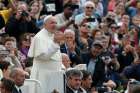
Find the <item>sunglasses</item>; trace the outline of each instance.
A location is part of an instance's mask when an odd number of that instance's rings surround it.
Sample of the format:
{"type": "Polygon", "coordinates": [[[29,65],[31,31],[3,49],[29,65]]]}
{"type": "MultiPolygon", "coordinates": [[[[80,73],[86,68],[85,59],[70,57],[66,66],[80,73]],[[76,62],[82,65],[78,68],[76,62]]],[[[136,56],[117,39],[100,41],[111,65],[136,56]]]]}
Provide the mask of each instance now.
{"type": "Polygon", "coordinates": [[[90,9],[94,9],[94,7],[88,7],[88,6],[85,8],[90,9]]]}
{"type": "Polygon", "coordinates": [[[24,41],[29,41],[31,39],[26,39],[25,37],[24,41]]]}
{"type": "Polygon", "coordinates": [[[82,27],[92,28],[89,26],[89,25],[83,24],[82,27]]]}

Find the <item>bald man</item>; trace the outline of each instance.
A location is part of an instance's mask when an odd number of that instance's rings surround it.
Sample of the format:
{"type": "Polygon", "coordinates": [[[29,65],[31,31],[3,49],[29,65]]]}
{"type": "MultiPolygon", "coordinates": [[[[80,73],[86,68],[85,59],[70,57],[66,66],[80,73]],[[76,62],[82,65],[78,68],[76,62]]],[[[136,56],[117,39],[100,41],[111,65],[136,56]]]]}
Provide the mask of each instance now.
{"type": "MultiPolygon", "coordinates": [[[[62,59],[60,51],[60,45],[61,41],[63,38],[63,33],[61,32],[56,31],[56,25],[57,23],[55,17],[51,15],[50,15],[46,17],[45,16],[44,23],[44,27],[41,31],[36,34],[31,43],[31,44],[28,55],[29,57],[33,57],[34,58],[33,63],[33,67],[31,71],[31,78],[32,78],[36,79],[40,81],[42,85],[42,93],[51,93],[52,91],[50,83],[54,86],[58,84],[55,84],[53,79],[51,79],[57,76],[53,76],[53,73],[61,71],[62,59]]],[[[54,75],[56,75],[55,73],[54,75]]]]}
{"type": "Polygon", "coordinates": [[[25,75],[26,75],[25,71],[21,68],[16,68],[12,69],[12,70],[10,74],[11,79],[14,81],[15,85],[15,86],[12,93],[22,93],[21,89],[20,88],[24,83],[25,79],[25,75]]]}

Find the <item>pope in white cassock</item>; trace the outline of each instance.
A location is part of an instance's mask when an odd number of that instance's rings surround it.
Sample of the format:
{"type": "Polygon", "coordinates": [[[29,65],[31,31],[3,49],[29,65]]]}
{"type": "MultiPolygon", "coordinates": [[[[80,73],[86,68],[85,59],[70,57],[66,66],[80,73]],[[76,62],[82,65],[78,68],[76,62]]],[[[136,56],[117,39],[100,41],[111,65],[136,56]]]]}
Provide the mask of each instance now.
{"type": "Polygon", "coordinates": [[[56,31],[56,20],[54,16],[48,15],[44,20],[44,27],[41,31],[36,34],[31,43],[31,44],[28,55],[29,57],[33,57],[34,58],[33,62],[33,66],[31,72],[31,77],[32,79],[36,79],[40,81],[42,86],[42,93],[50,93],[54,90],[52,89],[56,89],[61,92],[59,93],[64,93],[62,92],[63,86],[63,76],[61,72],[62,59],[60,51],[60,47],[59,45],[63,35],[63,33],[61,32],[56,31]]]}

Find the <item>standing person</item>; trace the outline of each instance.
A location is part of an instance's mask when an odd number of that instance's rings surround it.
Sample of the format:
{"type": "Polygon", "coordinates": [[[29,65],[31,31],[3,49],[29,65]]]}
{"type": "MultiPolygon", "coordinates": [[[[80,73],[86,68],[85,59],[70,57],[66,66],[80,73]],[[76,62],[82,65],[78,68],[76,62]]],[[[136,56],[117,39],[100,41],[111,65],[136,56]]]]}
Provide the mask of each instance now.
{"type": "Polygon", "coordinates": [[[62,84],[62,82],[58,80],[56,81],[55,82],[53,78],[55,77],[56,80],[56,76],[59,79],[61,79],[58,74],[61,69],[62,61],[62,59],[60,51],[60,45],[61,41],[63,38],[63,33],[59,31],[56,32],[56,20],[54,16],[50,15],[48,15],[44,20],[44,27],[41,31],[36,34],[31,43],[31,44],[28,55],[30,57],[34,57],[33,63],[33,67],[31,73],[31,78],[32,78],[36,79],[40,81],[42,85],[42,93],[50,93],[54,90],[51,88],[57,88],[55,87],[58,83],[60,88],[61,87],[60,84],[62,84]]]}
{"type": "Polygon", "coordinates": [[[29,33],[37,33],[40,29],[36,26],[34,22],[31,18],[30,14],[28,10],[28,5],[24,2],[20,2],[17,6],[16,13],[11,16],[7,22],[5,26],[5,30],[6,34],[9,34],[7,35],[15,37],[18,42],[19,42],[20,36],[23,35],[23,34],[28,32],[29,33]]]}
{"type": "Polygon", "coordinates": [[[64,12],[60,13],[56,15],[57,25],[58,29],[61,29],[59,30],[64,31],[66,29],[74,29],[73,26],[74,20],[72,19],[71,18],[73,14],[74,10],[72,7],[72,4],[68,4],[70,3],[66,4],[62,7],[64,7],[64,12]]]}

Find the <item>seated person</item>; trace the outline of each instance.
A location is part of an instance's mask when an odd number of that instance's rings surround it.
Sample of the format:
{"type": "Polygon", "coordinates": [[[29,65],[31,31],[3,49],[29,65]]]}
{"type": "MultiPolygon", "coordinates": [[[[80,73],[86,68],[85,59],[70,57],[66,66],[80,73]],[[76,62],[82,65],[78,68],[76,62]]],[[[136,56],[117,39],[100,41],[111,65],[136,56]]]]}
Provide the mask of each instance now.
{"type": "Polygon", "coordinates": [[[70,65],[71,63],[71,62],[68,55],[64,53],[62,53],[62,70],[64,70],[64,71],[72,67],[70,65]]]}
{"type": "Polygon", "coordinates": [[[79,48],[77,48],[75,40],[75,32],[74,31],[70,29],[66,29],[64,33],[64,35],[65,43],[60,46],[61,53],[65,53],[68,54],[70,59],[72,63],[71,66],[74,66],[78,64],[81,64],[82,62],[80,55],[80,51],[79,48]]]}

